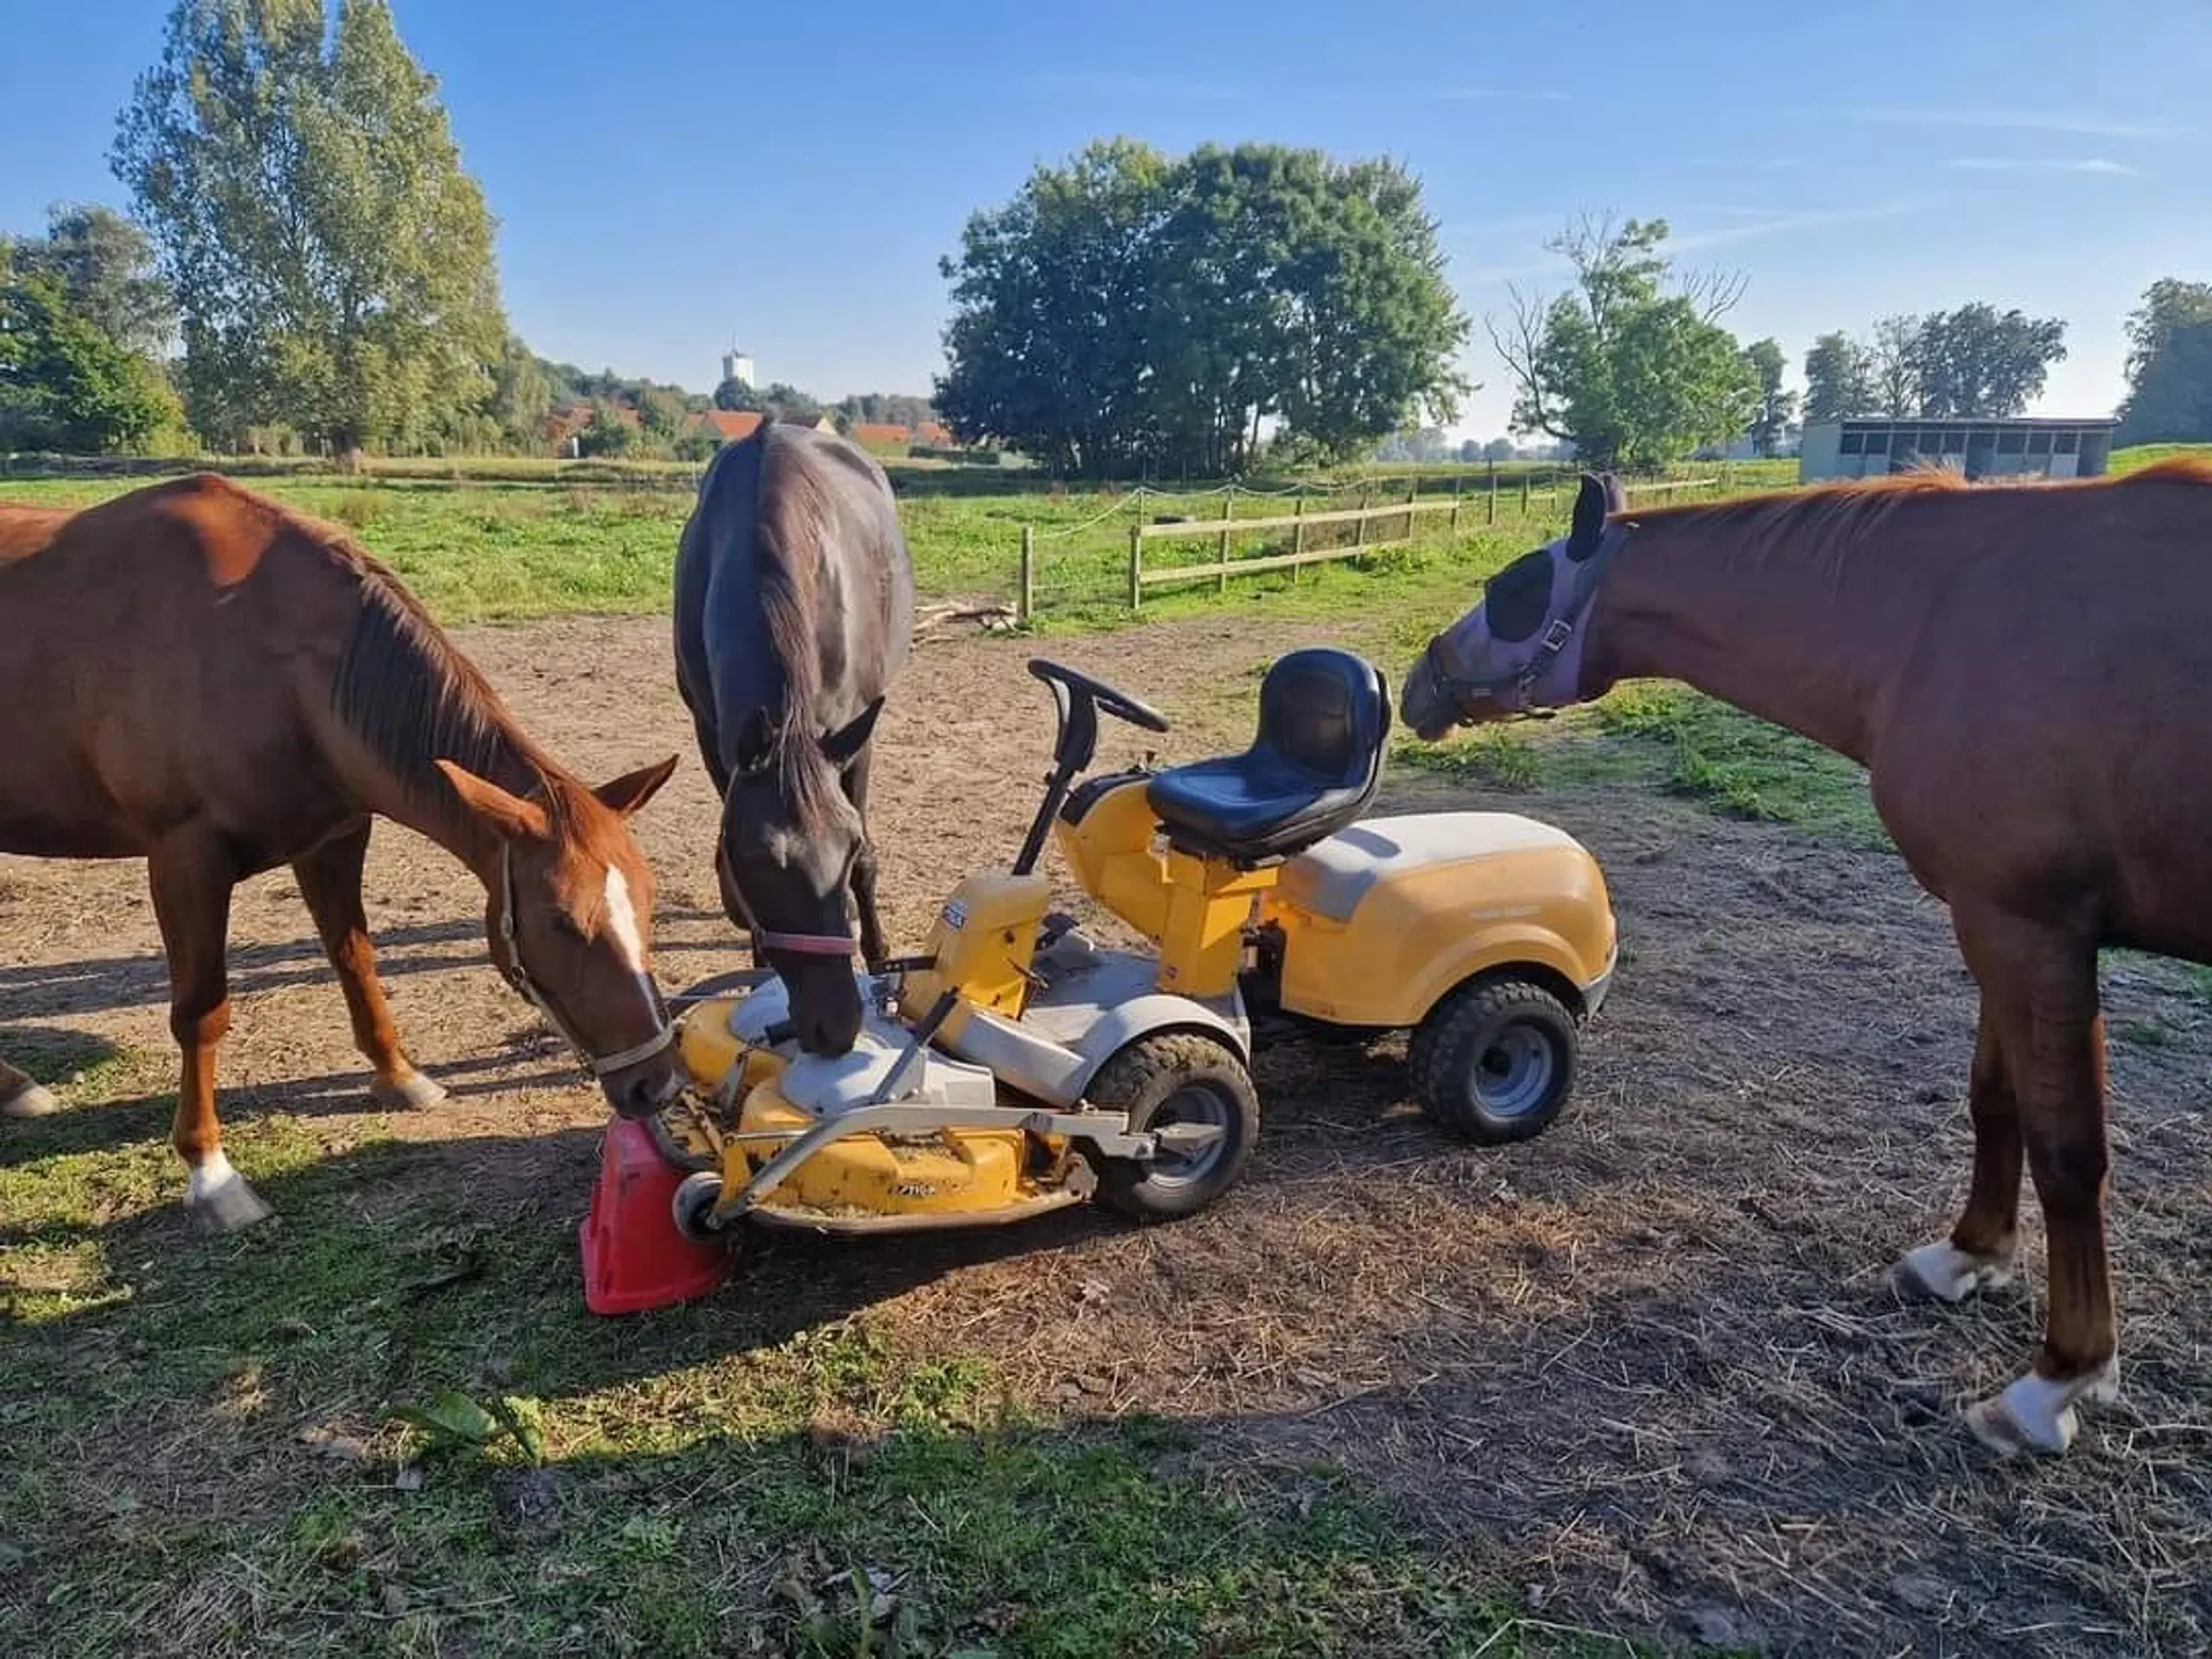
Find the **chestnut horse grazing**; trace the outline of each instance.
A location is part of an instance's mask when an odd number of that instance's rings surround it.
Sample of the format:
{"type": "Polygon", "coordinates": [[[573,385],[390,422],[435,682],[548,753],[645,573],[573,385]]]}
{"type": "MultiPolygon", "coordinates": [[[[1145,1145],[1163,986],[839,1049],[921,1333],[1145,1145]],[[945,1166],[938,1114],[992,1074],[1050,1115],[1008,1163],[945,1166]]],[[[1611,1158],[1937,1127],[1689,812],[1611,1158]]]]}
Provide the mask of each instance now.
{"type": "Polygon", "coordinates": [[[2117,480],[1976,486],[1936,473],[1630,515],[1611,486],[1586,477],[1568,536],[1498,573],[1478,607],[1433,639],[1402,691],[1402,717],[1427,741],[1453,725],[1591,700],[1624,678],[1676,678],[1862,763],[1878,812],[1916,880],[1949,907],[1962,955],[1980,990],[1980,1028],[1967,1088],[1975,1146],[1969,1194],[1950,1235],[1904,1255],[1894,1275],[1901,1288],[1954,1302],[2011,1275],[2024,1156],[2047,1221],[2049,1300],[2044,1344],[2031,1370],[1967,1413],[1973,1431],[1998,1451],[2064,1452],[2076,1433],[2075,1403],[2117,1395],[2117,1337],[2103,1226],[2108,1160],[2097,952],[2110,945],[2212,963],[2212,467],[2180,461],[2117,480]]]}
{"type": "MultiPolygon", "coordinates": [[[[673,772],[675,755],[593,790],[578,781],[521,731],[489,685],[390,573],[327,529],[213,475],[150,486],[77,513],[0,506],[0,853],[68,858],[144,857],[171,977],[171,1027],[183,1057],[173,1142],[188,1167],[188,1205],[215,1227],[239,1227],[270,1213],[221,1152],[213,1084],[217,1048],[229,1025],[226,936],[232,887],[242,879],[289,863],[340,982],[379,1106],[428,1106],[443,1095],[404,1054],[378,980],[362,902],[362,874],[374,814],[416,829],[464,861],[485,886],[490,952],[501,972],[576,1047],[622,1115],[648,1115],[678,1090],[668,1016],[651,976],[652,874],[625,823],[673,772]]],[[[0,1062],[0,1113],[22,1117],[54,1109],[50,1096],[0,1062]]]]}

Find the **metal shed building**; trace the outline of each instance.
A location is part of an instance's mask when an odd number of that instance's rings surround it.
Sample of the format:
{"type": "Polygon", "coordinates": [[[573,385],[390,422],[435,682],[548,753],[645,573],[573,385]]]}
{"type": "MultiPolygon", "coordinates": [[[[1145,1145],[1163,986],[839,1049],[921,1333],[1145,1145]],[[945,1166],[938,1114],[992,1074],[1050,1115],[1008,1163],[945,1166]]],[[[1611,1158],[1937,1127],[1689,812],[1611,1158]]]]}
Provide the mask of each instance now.
{"type": "Polygon", "coordinates": [[[1799,456],[1801,480],[1872,476],[1922,466],[1944,466],[1974,478],[2032,474],[2055,478],[2099,476],[2107,470],[2115,418],[2061,419],[2018,418],[1986,421],[1943,421],[1866,416],[1806,425],[1799,456]]]}

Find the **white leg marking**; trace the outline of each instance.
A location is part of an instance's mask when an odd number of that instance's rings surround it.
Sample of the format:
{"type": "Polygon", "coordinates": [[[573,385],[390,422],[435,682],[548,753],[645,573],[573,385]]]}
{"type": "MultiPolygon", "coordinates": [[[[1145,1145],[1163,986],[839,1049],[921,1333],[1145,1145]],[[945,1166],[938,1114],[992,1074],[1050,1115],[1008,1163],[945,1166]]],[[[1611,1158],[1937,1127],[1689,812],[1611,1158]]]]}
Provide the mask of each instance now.
{"type": "Polygon", "coordinates": [[[187,1205],[207,1224],[219,1230],[234,1230],[266,1219],[272,1212],[219,1149],[189,1171],[188,1178],[187,1205]]]}
{"type": "Polygon", "coordinates": [[[1999,1287],[2009,1282],[2013,1275],[2010,1259],[1981,1257],[1960,1250],[1947,1238],[1927,1243],[1907,1253],[1897,1264],[1895,1275],[1900,1290],[1922,1293],[1948,1303],[1957,1304],[1979,1289],[1999,1287]]]}
{"type": "Polygon", "coordinates": [[[2054,1455],[2065,1453],[2078,1433],[2078,1403],[2108,1404],[2117,1400],[2120,1389],[2117,1356],[2098,1371],[2068,1382],[2047,1379],[2031,1372],[2017,1379],[1999,1395],[1971,1406],[1966,1414],[1969,1428],[1986,1446],[2005,1458],[2024,1451],[2054,1455]]]}
{"type": "Polygon", "coordinates": [[[187,1201],[195,1206],[205,1205],[219,1191],[241,1179],[223,1152],[218,1150],[188,1172],[187,1201]]]}
{"type": "Polygon", "coordinates": [[[642,977],[645,970],[645,955],[642,933],[626,878],[619,868],[608,867],[605,884],[605,924],[607,933],[613,938],[628,969],[642,977]]]}

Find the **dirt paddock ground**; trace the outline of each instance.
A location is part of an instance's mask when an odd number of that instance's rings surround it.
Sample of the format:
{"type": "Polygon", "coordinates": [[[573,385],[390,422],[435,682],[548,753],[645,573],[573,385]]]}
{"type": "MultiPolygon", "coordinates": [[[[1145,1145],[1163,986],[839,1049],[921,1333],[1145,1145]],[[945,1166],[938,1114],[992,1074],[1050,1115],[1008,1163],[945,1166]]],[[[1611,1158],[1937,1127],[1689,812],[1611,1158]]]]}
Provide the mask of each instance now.
{"type": "MultiPolygon", "coordinates": [[[[1565,1625],[1802,1653],[2201,1653],[2212,1643],[2212,1143],[2202,1120],[2212,1026],[2179,976],[2132,963],[2107,973],[2112,1021],[2157,1038],[2114,1042],[2115,1239],[2126,1390],[2059,1465],[1992,1466],[1955,1420],[1961,1402],[2000,1386],[2029,1358],[2038,1329],[2043,1241],[2030,1195],[2022,1280],[1966,1310],[1900,1305],[1885,1279],[1897,1253],[1947,1229],[1967,1171],[1962,1094],[1975,1005],[1946,921],[1893,858],[1726,819],[1643,788],[1558,788],[1505,800],[1582,836],[1611,880],[1627,954],[1567,1116],[1534,1144],[1490,1153],[1442,1143],[1407,1103],[1400,1046],[1281,1045],[1259,1057],[1264,1137],[1245,1185],[1192,1223],[1136,1233],[1078,1214],[1014,1233],[880,1247],[777,1246],[750,1270],[892,1322],[917,1342],[985,1357],[1031,1395],[1082,1415],[1143,1408],[1201,1424],[1199,1460],[1325,1459],[1565,1625]]],[[[232,925],[236,1018],[220,1068],[229,1121],[290,1114],[332,1152],[375,1132],[442,1143],[435,1177],[478,1202],[504,1192],[546,1194],[541,1225],[573,1230],[592,1179],[600,1101],[485,963],[479,890],[441,853],[383,825],[370,868],[370,914],[405,1041],[454,1098],[421,1116],[371,1117],[338,994],[287,879],[266,877],[239,893],[232,925]]],[[[1051,701],[1021,664],[1043,650],[1156,701],[1179,724],[1162,753],[1182,759],[1246,736],[1259,665],[1317,630],[1205,620],[1061,642],[965,639],[923,649],[885,719],[874,811],[893,941],[917,941],[938,897],[965,869],[1011,855],[1046,759],[1051,701]]],[[[740,962],[708,868],[715,809],[666,671],[665,621],[570,620],[459,634],[533,731],[594,782],[675,749],[684,764],[638,825],[659,875],[658,973],[671,989],[740,962]]],[[[141,868],[0,860],[0,1044],[82,1033],[168,1062],[164,976],[141,868]]],[[[1386,804],[1501,804],[1400,770],[1386,804]]],[[[111,1132],[157,1138],[163,1126],[140,1112],[111,1132]]],[[[1138,734],[1115,728],[1104,761],[1136,753],[1138,734]]]]}

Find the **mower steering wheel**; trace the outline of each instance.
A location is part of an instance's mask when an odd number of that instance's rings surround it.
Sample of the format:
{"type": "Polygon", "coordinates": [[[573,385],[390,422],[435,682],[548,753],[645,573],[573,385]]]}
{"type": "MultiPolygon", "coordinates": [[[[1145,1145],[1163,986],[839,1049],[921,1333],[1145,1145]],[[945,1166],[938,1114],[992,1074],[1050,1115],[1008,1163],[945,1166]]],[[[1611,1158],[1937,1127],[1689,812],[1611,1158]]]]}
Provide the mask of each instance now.
{"type": "Polygon", "coordinates": [[[1048,683],[1057,682],[1075,696],[1081,696],[1108,714],[1155,734],[1166,734],[1171,728],[1166,719],[1146,703],[1079,671],[1042,658],[1031,658],[1027,665],[1033,676],[1048,683]]]}

